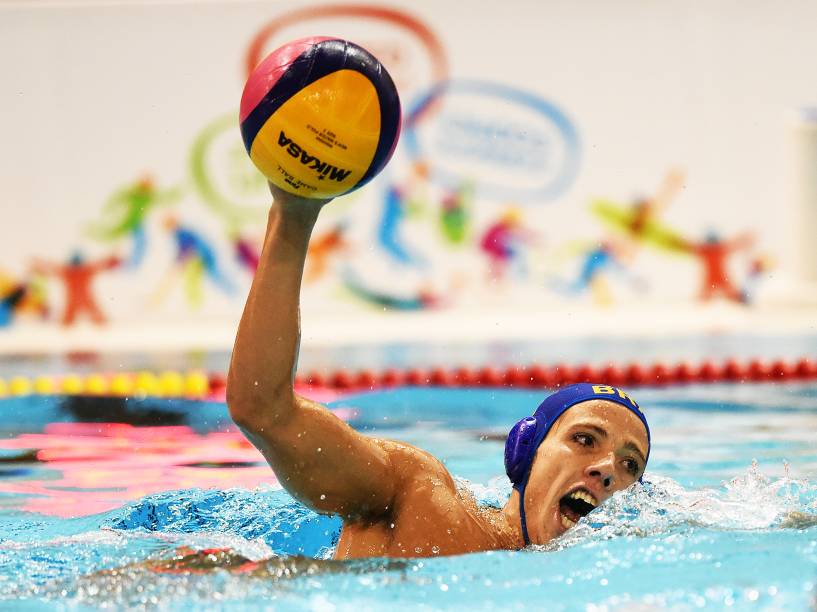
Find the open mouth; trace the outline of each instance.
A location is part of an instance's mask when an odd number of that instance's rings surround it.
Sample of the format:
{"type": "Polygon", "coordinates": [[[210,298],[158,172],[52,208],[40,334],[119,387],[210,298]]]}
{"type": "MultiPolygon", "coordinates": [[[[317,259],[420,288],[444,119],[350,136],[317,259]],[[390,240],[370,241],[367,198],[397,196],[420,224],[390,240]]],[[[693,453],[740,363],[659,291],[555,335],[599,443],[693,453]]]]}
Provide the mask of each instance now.
{"type": "Polygon", "coordinates": [[[591,512],[598,504],[596,498],[587,489],[579,488],[563,496],[559,502],[559,507],[561,523],[565,529],[569,529],[575,525],[581,517],[585,516],[591,512]]]}

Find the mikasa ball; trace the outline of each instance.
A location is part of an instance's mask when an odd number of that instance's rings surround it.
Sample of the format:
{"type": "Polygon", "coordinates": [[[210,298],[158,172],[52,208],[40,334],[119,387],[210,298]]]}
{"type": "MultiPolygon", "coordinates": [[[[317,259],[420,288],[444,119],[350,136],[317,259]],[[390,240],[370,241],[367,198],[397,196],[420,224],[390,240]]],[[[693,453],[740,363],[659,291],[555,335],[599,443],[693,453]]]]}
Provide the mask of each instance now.
{"type": "Polygon", "coordinates": [[[338,196],[357,189],[372,179],[382,170],[393,154],[400,133],[401,111],[398,93],[392,79],[377,59],[363,48],[351,42],[335,38],[315,37],[296,40],[272,52],[253,70],[244,88],[240,109],[240,124],[243,141],[253,163],[272,183],[286,191],[299,196],[320,199],[338,196]]]}

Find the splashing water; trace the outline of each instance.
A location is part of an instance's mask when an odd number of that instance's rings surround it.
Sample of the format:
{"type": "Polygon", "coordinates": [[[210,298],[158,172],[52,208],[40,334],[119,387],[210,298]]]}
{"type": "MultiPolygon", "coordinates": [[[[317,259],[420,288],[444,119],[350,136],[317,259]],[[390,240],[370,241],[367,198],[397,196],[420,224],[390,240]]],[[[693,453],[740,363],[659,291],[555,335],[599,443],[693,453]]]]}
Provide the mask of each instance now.
{"type": "Polygon", "coordinates": [[[810,484],[806,479],[794,479],[787,477],[772,479],[762,474],[754,462],[746,473],[727,482],[719,489],[710,488],[687,490],[670,478],[655,475],[646,477],[644,485],[637,484],[624,491],[618,492],[559,539],[541,548],[545,550],[556,550],[588,541],[618,536],[654,536],[679,532],[689,528],[700,527],[718,531],[744,531],[817,525],[817,485],[810,484]]]}
{"type": "MultiPolygon", "coordinates": [[[[813,607],[817,582],[817,449],[813,442],[817,387],[752,386],[639,392],[640,403],[649,405],[656,442],[646,483],[617,494],[558,539],[544,547],[402,561],[330,562],[341,521],[310,512],[277,487],[255,485],[270,481],[268,467],[243,446],[225,447],[231,436],[210,436],[211,424],[188,436],[202,456],[193,460],[168,437],[168,449],[179,451],[145,466],[138,463],[129,445],[115,463],[96,458],[69,472],[84,479],[61,482],[62,462],[24,463],[24,453],[43,437],[9,438],[20,458],[0,468],[6,487],[0,494],[0,606],[26,609],[91,608],[175,609],[185,607],[359,610],[401,606],[409,608],[596,610],[715,607],[803,610],[813,607]],[[98,482],[115,482],[120,474],[128,479],[118,487],[99,488],[98,482]],[[785,458],[792,462],[794,477],[784,467],[785,458]],[[167,480],[150,482],[160,472],[167,480]]],[[[443,460],[464,488],[484,506],[503,507],[512,489],[505,478],[490,479],[501,469],[503,432],[512,415],[528,413],[537,398],[532,393],[468,390],[440,393],[430,390],[368,395],[348,402],[358,416],[352,423],[357,429],[418,445],[443,460]]],[[[62,446],[77,454],[71,439],[62,446]]]]}
{"type": "MultiPolygon", "coordinates": [[[[75,604],[150,607],[165,602],[241,601],[246,605],[248,598],[289,600],[297,594],[320,598],[327,583],[336,585],[355,599],[371,593],[372,587],[405,590],[409,584],[451,588],[476,581],[496,599],[495,588],[549,583],[552,588],[590,581],[611,580],[610,572],[639,566],[638,553],[657,546],[676,566],[695,561],[697,552],[684,559],[682,551],[704,536],[719,546],[727,533],[770,534],[790,526],[813,533],[804,554],[817,574],[817,487],[804,479],[768,478],[753,464],[746,473],[717,488],[687,489],[668,477],[650,476],[645,483],[616,494],[561,537],[545,546],[531,547],[531,553],[495,552],[459,557],[405,561],[396,564],[319,561],[330,557],[339,533],[340,521],[308,510],[280,489],[184,490],[152,495],[115,511],[77,521],[77,533],[48,538],[50,528],[42,521],[19,518],[16,525],[1,528],[0,561],[9,569],[0,585],[0,600],[59,601],[75,604]],[[205,549],[227,549],[244,562],[261,562],[252,573],[235,573],[226,565],[213,565],[206,571],[159,572],[147,569],[145,563],[160,562],[205,549]],[[551,570],[561,556],[560,570],[545,580],[530,568],[543,564],[551,570]],[[30,576],[30,585],[14,584],[13,576],[30,576]],[[498,555],[512,570],[496,570],[498,555]],[[800,523],[788,525],[791,516],[800,516],[800,523]],[[300,555],[319,559],[312,563],[300,555]]],[[[503,478],[482,485],[459,478],[457,483],[471,493],[481,505],[502,506],[511,488],[503,478]]],[[[678,603],[678,598],[654,594],[643,601],[678,603]]],[[[722,601],[727,595],[717,589],[709,594],[722,601]]],[[[618,598],[613,604],[634,600],[618,598]]]]}

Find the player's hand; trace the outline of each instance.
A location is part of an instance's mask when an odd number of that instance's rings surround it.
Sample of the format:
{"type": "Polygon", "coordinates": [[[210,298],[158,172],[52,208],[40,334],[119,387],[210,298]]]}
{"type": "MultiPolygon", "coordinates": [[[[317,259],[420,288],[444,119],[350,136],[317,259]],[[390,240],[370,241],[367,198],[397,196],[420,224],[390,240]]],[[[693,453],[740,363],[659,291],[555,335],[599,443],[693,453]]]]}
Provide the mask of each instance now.
{"type": "Polygon", "coordinates": [[[307,208],[308,209],[321,208],[328,203],[334,198],[322,199],[306,198],[292,194],[284,190],[268,181],[269,188],[275,202],[279,205],[286,208],[295,207],[307,208]]]}

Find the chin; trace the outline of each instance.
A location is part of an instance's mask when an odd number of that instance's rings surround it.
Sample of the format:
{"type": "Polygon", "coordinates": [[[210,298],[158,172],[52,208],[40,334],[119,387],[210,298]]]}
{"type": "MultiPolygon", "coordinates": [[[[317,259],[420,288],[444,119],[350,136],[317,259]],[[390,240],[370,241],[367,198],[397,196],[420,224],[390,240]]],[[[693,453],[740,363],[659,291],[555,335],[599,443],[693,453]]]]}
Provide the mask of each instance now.
{"type": "Polygon", "coordinates": [[[539,545],[544,545],[559,537],[568,530],[561,522],[561,517],[558,505],[547,512],[540,523],[540,528],[539,532],[540,536],[535,543],[539,545]]]}

